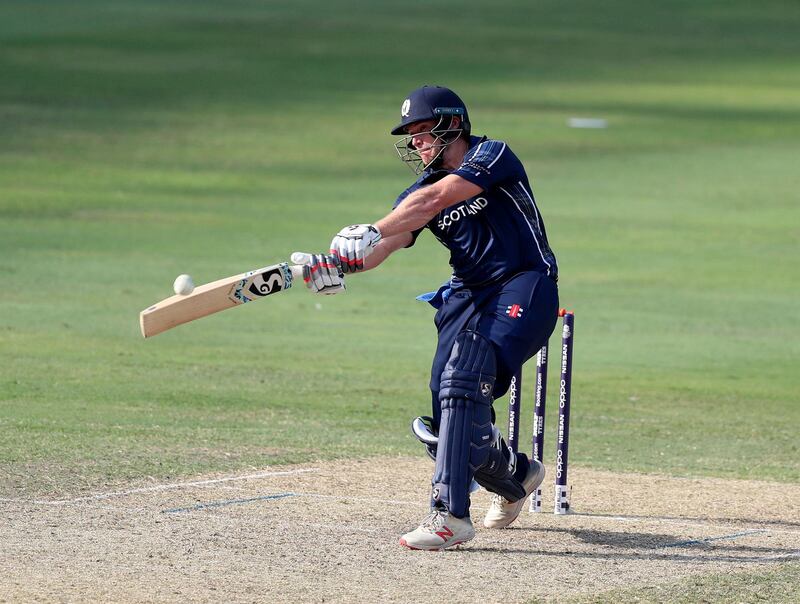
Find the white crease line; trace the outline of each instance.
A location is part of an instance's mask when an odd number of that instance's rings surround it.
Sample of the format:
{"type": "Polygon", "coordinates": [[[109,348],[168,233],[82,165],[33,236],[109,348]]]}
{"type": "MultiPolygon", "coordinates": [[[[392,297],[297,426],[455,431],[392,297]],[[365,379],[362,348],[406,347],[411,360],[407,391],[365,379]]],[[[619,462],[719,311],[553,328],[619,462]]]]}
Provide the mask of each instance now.
{"type": "Polygon", "coordinates": [[[320,471],[315,468],[272,472],[263,472],[246,475],[234,476],[216,479],[178,483],[170,483],[122,491],[98,494],[70,499],[56,500],[33,500],[0,498],[0,502],[13,502],[43,505],[60,505],[100,500],[137,494],[185,488],[206,486],[228,482],[298,474],[320,471]]]}

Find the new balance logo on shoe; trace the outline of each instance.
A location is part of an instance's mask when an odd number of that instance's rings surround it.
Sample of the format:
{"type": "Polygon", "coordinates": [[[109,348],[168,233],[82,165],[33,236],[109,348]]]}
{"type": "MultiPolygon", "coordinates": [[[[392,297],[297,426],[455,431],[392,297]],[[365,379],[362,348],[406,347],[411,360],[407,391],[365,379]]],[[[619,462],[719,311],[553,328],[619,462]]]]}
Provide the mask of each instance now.
{"type": "Polygon", "coordinates": [[[413,550],[440,550],[455,546],[470,540],[475,536],[475,530],[469,517],[459,518],[451,516],[446,509],[434,508],[418,528],[404,535],[400,540],[400,545],[413,550]]]}

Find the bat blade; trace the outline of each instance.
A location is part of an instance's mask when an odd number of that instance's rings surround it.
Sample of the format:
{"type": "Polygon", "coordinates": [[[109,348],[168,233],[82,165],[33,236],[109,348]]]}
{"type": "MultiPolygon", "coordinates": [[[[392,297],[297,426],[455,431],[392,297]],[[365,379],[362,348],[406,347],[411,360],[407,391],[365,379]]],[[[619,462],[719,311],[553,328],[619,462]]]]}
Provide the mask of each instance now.
{"type": "Polygon", "coordinates": [[[182,324],[289,289],[298,276],[302,278],[302,268],[281,263],[225,278],[196,287],[191,294],[170,296],[140,312],[140,328],[143,338],[151,337],[182,324]]]}

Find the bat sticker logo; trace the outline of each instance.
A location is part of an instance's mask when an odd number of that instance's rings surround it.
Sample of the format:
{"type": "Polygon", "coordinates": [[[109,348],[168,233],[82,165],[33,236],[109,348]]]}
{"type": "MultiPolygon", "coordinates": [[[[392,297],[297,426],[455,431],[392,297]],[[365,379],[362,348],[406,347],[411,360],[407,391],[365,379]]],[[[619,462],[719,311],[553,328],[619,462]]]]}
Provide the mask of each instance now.
{"type": "Polygon", "coordinates": [[[284,282],[283,273],[280,269],[274,269],[263,273],[257,274],[252,277],[248,291],[255,296],[259,297],[282,291],[284,282]]]}

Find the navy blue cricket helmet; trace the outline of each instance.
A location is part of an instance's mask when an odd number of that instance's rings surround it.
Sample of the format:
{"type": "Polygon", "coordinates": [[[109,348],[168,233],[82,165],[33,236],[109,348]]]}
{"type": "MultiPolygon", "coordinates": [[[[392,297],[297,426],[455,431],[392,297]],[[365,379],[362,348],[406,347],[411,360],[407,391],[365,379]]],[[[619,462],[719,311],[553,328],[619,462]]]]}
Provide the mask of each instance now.
{"type": "Polygon", "coordinates": [[[424,86],[411,92],[401,105],[401,122],[391,131],[391,135],[399,135],[404,137],[394,145],[401,160],[409,166],[416,175],[428,169],[441,169],[446,148],[463,136],[470,137],[470,124],[466,106],[457,94],[448,88],[437,86],[424,86]],[[435,122],[429,133],[435,138],[432,146],[439,151],[429,163],[423,161],[413,142],[414,136],[407,135],[407,127],[415,123],[429,120],[435,122]],[[456,117],[460,118],[457,126],[452,119],[456,117]]]}
{"type": "Polygon", "coordinates": [[[448,88],[439,86],[430,86],[426,85],[411,92],[401,105],[401,121],[391,132],[392,136],[405,134],[405,128],[409,125],[416,122],[435,119],[440,120],[446,116],[459,116],[462,121],[462,129],[469,135],[470,127],[468,113],[464,103],[457,94],[448,88]]]}

